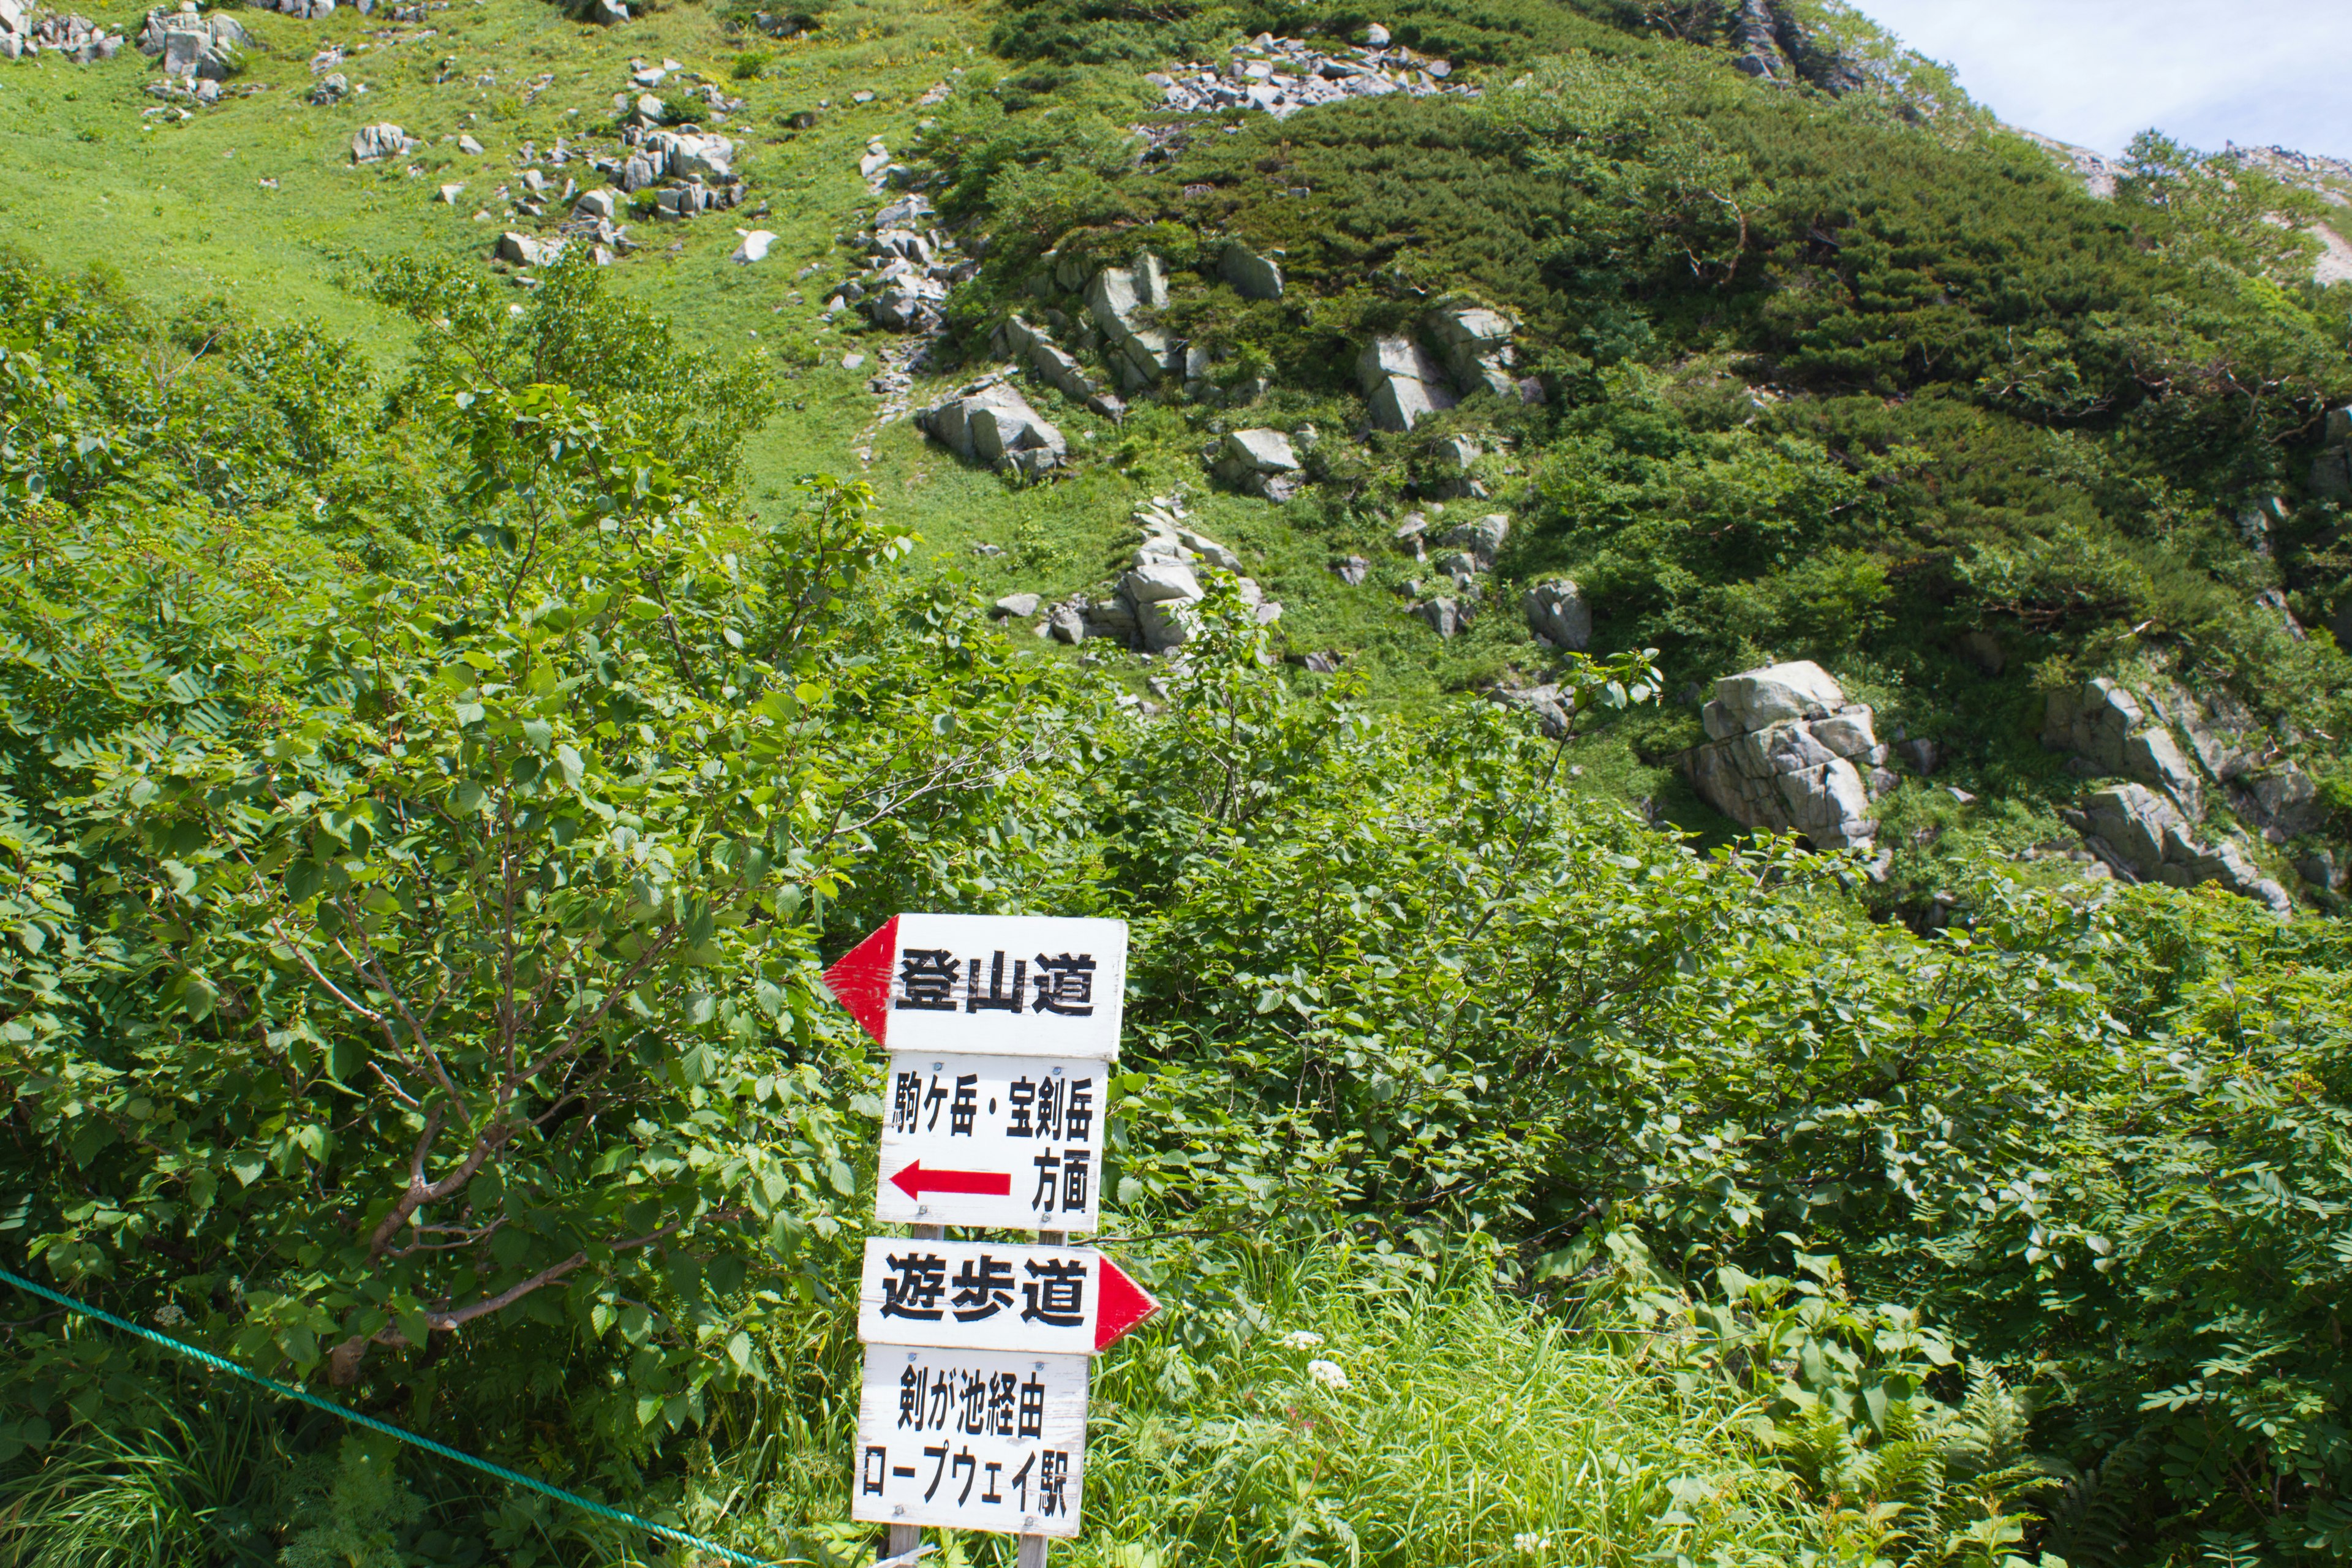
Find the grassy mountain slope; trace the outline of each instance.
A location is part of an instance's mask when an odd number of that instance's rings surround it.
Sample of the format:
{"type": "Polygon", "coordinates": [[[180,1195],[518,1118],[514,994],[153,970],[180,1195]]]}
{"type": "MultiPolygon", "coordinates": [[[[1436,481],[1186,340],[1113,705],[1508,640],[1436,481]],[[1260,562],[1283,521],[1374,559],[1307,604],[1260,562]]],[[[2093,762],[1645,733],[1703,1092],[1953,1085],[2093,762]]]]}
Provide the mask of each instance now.
{"type": "MultiPolygon", "coordinates": [[[[1967,787],[2022,814],[1992,835],[2018,846],[2063,836],[2051,811],[2077,787],[2035,743],[2042,688],[2142,658],[2232,690],[2262,712],[2337,733],[2344,665],[2285,637],[2252,595],[2276,584],[2306,625],[2326,626],[2342,582],[2332,502],[2297,496],[2324,404],[2352,388],[2327,308],[2275,283],[2259,229],[2184,184],[2122,205],[2084,200],[2032,150],[1993,133],[1944,79],[1834,9],[1788,15],[1869,83],[1840,99],[1733,72],[1728,11],[1423,5],[1386,16],[1401,41],[1454,58],[1486,95],[1330,105],[1292,121],[1227,113],[1175,158],[1135,170],[1123,127],[1159,116],[1139,72],[1263,27],[1339,44],[1372,18],[1344,7],[1172,8],[1148,23],[1087,6],[846,5],[787,40],[693,5],[603,31],[541,8],[462,2],[406,27],[259,16],[243,93],[187,121],[140,126],[142,61],[25,65],[5,78],[30,131],[0,178],[17,242],[58,264],[124,267],[144,292],[332,324],[394,358],[398,331],[347,287],[394,251],[482,260],[524,142],[602,142],[632,60],[674,59],[739,94],[750,208],[672,226],[642,222],[613,279],[707,352],[753,355],[783,397],[747,455],[755,501],[774,504],[800,472],[856,468],[851,447],[873,437],[877,492],[980,591],[1068,593],[1108,581],[1138,500],[1181,487],[1285,610],[1288,647],[1342,654],[1381,700],[1409,701],[1543,676],[1548,658],[1518,625],[1509,581],[1566,571],[1595,599],[1601,647],[1660,647],[1675,690],[1774,658],[1821,658],[1893,727],[1937,740],[1967,787]],[[1070,479],[1019,493],[896,425],[874,431],[877,335],[849,311],[828,326],[817,310],[874,205],[854,163],[874,135],[936,176],[949,218],[991,236],[986,270],[958,292],[942,370],[988,363],[986,339],[1051,247],[1115,261],[1151,246],[1176,271],[1168,326],[1231,362],[1265,364],[1275,388],[1251,414],[1143,405],[1119,428],[1037,388],[1077,452],[1070,479]],[[1517,318],[1519,357],[1549,388],[1540,411],[1474,402],[1402,437],[1361,434],[1353,349],[1453,291],[1480,295],[1517,318]],[[1478,439],[1482,477],[1517,527],[1488,612],[1450,645],[1402,613],[1421,570],[1388,547],[1396,520],[1426,492],[1437,437],[1478,439]],[[1331,432],[1306,498],[1277,509],[1208,484],[1199,443],[1246,421],[1331,432]],[[1285,250],[1291,298],[1251,306],[1215,276],[1226,236],[1285,250]],[[341,68],[370,91],[330,108],[304,103],[313,49],[365,43],[341,68]],[[428,143],[414,160],[353,169],[350,132],[385,119],[428,143]],[[2269,555],[2245,551],[2233,519],[2275,494],[2287,502],[2269,555]],[[737,226],[780,236],[762,266],[730,266],[737,226]],[[1953,649],[1970,632],[2001,649],[1991,677],[1953,649]],[[1343,588],[1327,568],[1346,553],[1375,563],[1362,587],[1343,588]],[[445,180],[469,187],[454,207],[428,199],[445,180]]],[[[1664,764],[1698,736],[1693,707],[1594,747],[1592,773],[1711,837],[1727,827],[1664,764]]]]}

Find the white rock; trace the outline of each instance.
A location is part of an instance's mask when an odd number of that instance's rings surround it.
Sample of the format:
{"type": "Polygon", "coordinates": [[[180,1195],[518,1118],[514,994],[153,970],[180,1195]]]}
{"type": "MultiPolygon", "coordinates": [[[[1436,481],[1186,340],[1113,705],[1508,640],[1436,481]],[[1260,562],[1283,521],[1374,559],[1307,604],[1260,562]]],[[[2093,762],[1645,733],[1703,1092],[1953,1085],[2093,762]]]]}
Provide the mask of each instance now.
{"type": "Polygon", "coordinates": [[[1442,545],[1454,546],[1467,552],[1474,559],[1479,571],[1493,569],[1510,526],[1507,515],[1495,512],[1450,529],[1437,542],[1442,545]]]}
{"type": "Polygon", "coordinates": [[[1571,651],[1582,651],[1590,646],[1593,629],[1592,613],[1576,583],[1565,577],[1536,583],[1527,589],[1522,599],[1523,613],[1530,631],[1560,648],[1571,651]]]}
{"type": "Polygon", "coordinates": [[[363,127],[353,134],[351,144],[352,159],[358,163],[371,163],[385,158],[404,155],[417,145],[398,124],[380,122],[363,127]]]}
{"type": "Polygon", "coordinates": [[[1298,468],[1300,465],[1290,440],[1283,432],[1268,428],[1253,428],[1231,432],[1223,438],[1224,454],[1234,463],[1260,473],[1276,473],[1298,468]]]}
{"type": "Polygon", "coordinates": [[[1785,663],[1720,679],[1716,683],[1715,695],[1744,730],[1756,730],[1782,720],[1826,716],[1845,706],[1844,693],[1834,679],[1817,664],[1808,660],[1785,663]]]}
{"type": "Polygon", "coordinates": [[[738,229],[741,241],[730,258],[738,264],[749,264],[764,260],[769,253],[770,247],[777,236],[764,229],[747,231],[738,229]]]}

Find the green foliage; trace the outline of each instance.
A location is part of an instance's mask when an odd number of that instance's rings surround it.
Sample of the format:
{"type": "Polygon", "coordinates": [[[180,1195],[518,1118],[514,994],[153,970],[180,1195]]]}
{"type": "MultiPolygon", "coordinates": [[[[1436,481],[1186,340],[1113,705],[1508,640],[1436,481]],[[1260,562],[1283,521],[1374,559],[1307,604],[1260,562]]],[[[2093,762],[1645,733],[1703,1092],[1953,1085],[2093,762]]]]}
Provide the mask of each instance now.
{"type": "Polygon", "coordinates": [[[1181,1336],[1147,1343],[1109,1362],[1096,1396],[1109,1412],[1090,1440],[1088,1486],[1103,1502],[1104,1530],[1078,1544],[1078,1563],[1115,1564],[1154,1552],[1160,1560],[1265,1564],[1343,1561],[1384,1564],[1474,1561],[1628,1564],[1659,1553],[1730,1563],[1790,1562],[1813,1539],[1811,1521],[1768,1459],[1736,1455],[1745,1403],[1718,1381],[1677,1387],[1659,1367],[1635,1369],[1599,1330],[1615,1320],[1570,1324],[1494,1288],[1469,1261],[1431,1276],[1404,1255],[1336,1240],[1296,1258],[1249,1247],[1190,1247],[1156,1261],[1171,1281],[1187,1276],[1181,1336]]]}
{"type": "MultiPolygon", "coordinates": [[[[25,500],[30,548],[6,603],[7,776],[19,785],[4,1067],[20,1113],[5,1227],[16,1253],[67,1285],[295,1378],[321,1374],[458,1437],[559,1474],[625,1475],[705,1419],[709,1394],[771,1375],[751,1340],[829,1295],[866,1123],[851,1110],[866,1075],[839,1021],[814,997],[818,940],[880,841],[989,839],[1013,760],[1054,728],[1034,674],[1012,668],[976,615],[922,595],[883,600],[860,582],[908,542],[872,525],[863,488],[812,480],[808,508],[756,538],[736,522],[725,490],[672,467],[659,377],[604,400],[557,384],[475,384],[412,412],[452,469],[431,531],[372,571],[279,526],[211,509],[154,510],[119,484],[77,512],[25,500]],[[551,1426],[531,1438],[515,1414],[551,1400],[551,1426]]],[[[20,1325],[8,1397],[14,1443],[75,1439],[142,1385],[142,1357],[105,1339],[20,1325]]],[[[390,1502],[330,1496],[312,1545],[365,1556],[390,1502]]],[[[589,290],[538,319],[554,342],[503,345],[509,365],[560,360],[572,327],[602,309],[589,290]]],[[[982,868],[1024,858],[1017,842],[975,858],[982,868]]]]}

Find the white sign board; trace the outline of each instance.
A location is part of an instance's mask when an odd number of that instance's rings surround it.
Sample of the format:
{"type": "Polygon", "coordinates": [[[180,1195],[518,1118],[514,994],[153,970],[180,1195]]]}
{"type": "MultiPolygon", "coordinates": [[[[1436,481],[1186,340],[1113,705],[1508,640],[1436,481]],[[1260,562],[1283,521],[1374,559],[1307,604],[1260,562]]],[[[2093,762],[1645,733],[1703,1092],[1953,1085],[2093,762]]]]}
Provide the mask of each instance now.
{"type": "Polygon", "coordinates": [[[1126,977],[1127,924],[1116,920],[903,913],[895,917],[825,971],[827,987],[877,1042],[891,1050],[971,1053],[1005,1052],[1112,1060],[1118,1056],[1126,977]]]}
{"type": "Polygon", "coordinates": [[[851,1517],[860,1521],[1072,1538],[1079,1529],[1089,1358],[877,1344],[867,1346],[859,1411],[851,1517]]]}
{"type": "Polygon", "coordinates": [[[1097,1230],[1108,1068],[1102,1060],[1004,1056],[932,1055],[893,1051],[886,1092],[876,1215],[881,1223],[1076,1232],[1097,1230]]]}
{"type": "Polygon", "coordinates": [[[1155,1310],[1158,1305],[1103,1254],[1087,1247],[877,1237],[866,1240],[859,1300],[858,1337],[866,1342],[924,1343],[959,1349],[1007,1350],[1068,1354],[1096,1354],[1155,1310]]]}

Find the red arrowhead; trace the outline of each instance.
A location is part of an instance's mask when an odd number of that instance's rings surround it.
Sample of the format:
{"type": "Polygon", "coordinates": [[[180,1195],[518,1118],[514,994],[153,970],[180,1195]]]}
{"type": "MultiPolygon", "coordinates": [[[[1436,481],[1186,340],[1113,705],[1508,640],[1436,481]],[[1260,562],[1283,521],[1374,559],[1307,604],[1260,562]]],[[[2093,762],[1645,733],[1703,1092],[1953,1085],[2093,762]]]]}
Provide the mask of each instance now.
{"type": "Polygon", "coordinates": [[[1012,1179],[1010,1173],[950,1170],[925,1170],[917,1160],[888,1178],[909,1196],[919,1198],[928,1192],[1000,1196],[1010,1196],[1012,1179]]]}
{"type": "Polygon", "coordinates": [[[877,1044],[886,1044],[890,984],[890,965],[896,951],[898,919],[895,916],[844,955],[824,973],[823,978],[828,989],[877,1044]]]}
{"type": "Polygon", "coordinates": [[[1106,1256],[1101,1260],[1098,1272],[1098,1307],[1096,1330],[1095,1349],[1097,1353],[1159,1310],[1159,1303],[1106,1256]]]}

